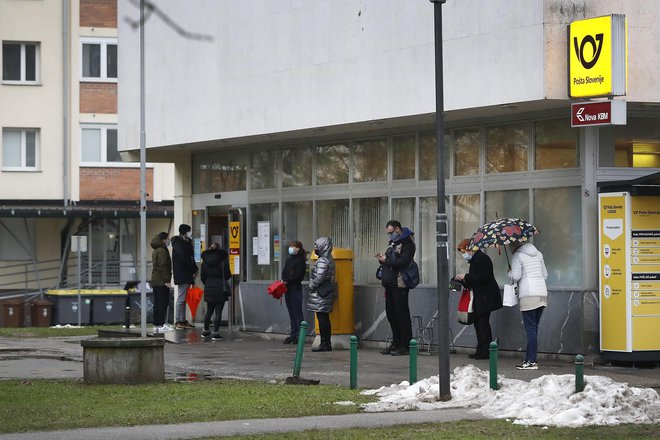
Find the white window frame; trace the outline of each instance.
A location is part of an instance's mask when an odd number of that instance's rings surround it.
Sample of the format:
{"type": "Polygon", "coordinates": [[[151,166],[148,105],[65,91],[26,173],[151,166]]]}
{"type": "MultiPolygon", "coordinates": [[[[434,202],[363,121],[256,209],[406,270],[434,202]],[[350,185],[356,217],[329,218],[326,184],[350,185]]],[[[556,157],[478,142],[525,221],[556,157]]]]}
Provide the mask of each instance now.
{"type": "MultiPolygon", "coordinates": [[[[8,80],[2,79],[2,84],[29,85],[40,85],[40,43],[38,42],[2,41],[2,45],[9,44],[13,44],[20,45],[20,80],[8,80]],[[26,60],[25,51],[26,45],[35,45],[35,80],[26,80],[26,60]]],[[[3,64],[5,62],[3,58],[3,64]]]]}
{"type": "Polygon", "coordinates": [[[83,82],[101,82],[116,83],[118,78],[109,78],[107,75],[107,45],[113,45],[117,46],[117,38],[93,38],[89,37],[80,39],[80,80],[83,82]],[[84,57],[83,46],[86,44],[91,44],[100,45],[100,77],[85,77],[83,73],[84,71],[84,57]]]}
{"type": "MultiPolygon", "coordinates": [[[[3,149],[4,147],[4,135],[5,131],[19,131],[21,135],[21,166],[5,166],[3,161],[2,167],[2,171],[39,171],[40,167],[40,130],[37,128],[28,128],[6,127],[2,127],[2,135],[3,149]],[[35,132],[35,166],[26,166],[27,155],[26,150],[26,132],[31,131],[35,132]]],[[[0,159],[3,157],[0,154],[0,159]]]]}
{"type": "Polygon", "coordinates": [[[81,124],[80,129],[80,162],[81,166],[123,166],[121,167],[127,166],[125,162],[108,161],[107,154],[107,130],[110,129],[118,130],[118,126],[115,124],[81,124]],[[84,129],[97,129],[101,131],[101,161],[93,162],[87,162],[83,161],[83,152],[82,133],[84,129]]]}

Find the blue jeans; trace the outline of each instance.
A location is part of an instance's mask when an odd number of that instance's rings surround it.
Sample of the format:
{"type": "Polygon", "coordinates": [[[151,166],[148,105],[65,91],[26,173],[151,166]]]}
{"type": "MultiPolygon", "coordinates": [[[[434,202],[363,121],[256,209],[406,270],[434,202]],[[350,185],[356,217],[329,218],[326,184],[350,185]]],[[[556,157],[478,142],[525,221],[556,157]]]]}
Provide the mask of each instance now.
{"type": "Polygon", "coordinates": [[[186,315],[185,311],[186,305],[186,297],[190,284],[181,284],[177,286],[178,290],[178,294],[176,304],[176,322],[181,322],[186,321],[186,315]]]}
{"type": "Polygon", "coordinates": [[[289,286],[287,292],[284,296],[286,305],[290,319],[290,338],[294,340],[298,340],[300,324],[304,319],[303,317],[302,302],[303,297],[301,288],[289,286]]]}
{"type": "Polygon", "coordinates": [[[523,320],[527,336],[527,344],[525,360],[529,362],[536,363],[537,359],[537,348],[538,326],[545,307],[540,307],[536,309],[522,312],[523,320]]]}

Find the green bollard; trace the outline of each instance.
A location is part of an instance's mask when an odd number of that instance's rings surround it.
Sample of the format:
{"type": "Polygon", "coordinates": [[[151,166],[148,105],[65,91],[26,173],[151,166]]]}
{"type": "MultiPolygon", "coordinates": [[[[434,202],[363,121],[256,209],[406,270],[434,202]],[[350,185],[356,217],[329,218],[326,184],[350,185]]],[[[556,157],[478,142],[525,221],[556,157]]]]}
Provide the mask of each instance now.
{"type": "Polygon", "coordinates": [[[575,359],[575,392],[578,393],[584,391],[584,358],[582,355],[578,354],[575,359]]]}
{"type": "Polygon", "coordinates": [[[497,362],[498,346],[497,342],[494,341],[489,344],[489,357],[490,379],[490,388],[493,390],[498,390],[497,373],[498,368],[497,367],[497,362]]]}
{"type": "Polygon", "coordinates": [[[354,335],[350,337],[350,389],[357,389],[357,361],[358,339],[354,335]]]}
{"type": "Polygon", "coordinates": [[[409,375],[409,382],[411,385],[417,381],[417,360],[418,344],[415,339],[411,339],[409,345],[410,372],[409,375]]]}
{"type": "Polygon", "coordinates": [[[300,372],[302,361],[304,347],[304,343],[306,335],[308,324],[306,321],[302,321],[300,325],[299,335],[298,340],[297,348],[293,371],[293,376],[298,377],[300,374],[300,372]]]}

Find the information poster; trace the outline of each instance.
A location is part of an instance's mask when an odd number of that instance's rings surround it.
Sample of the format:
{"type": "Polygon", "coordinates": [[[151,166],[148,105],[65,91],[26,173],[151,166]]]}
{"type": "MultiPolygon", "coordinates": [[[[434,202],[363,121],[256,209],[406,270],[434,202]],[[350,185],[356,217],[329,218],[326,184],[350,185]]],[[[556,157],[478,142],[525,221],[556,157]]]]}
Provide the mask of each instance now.
{"type": "Polygon", "coordinates": [[[626,192],[616,194],[599,194],[600,277],[600,327],[601,350],[618,351],[628,351],[628,313],[626,239],[626,192]]]}
{"type": "Polygon", "coordinates": [[[270,265],[270,221],[259,221],[258,224],[258,246],[257,265],[270,265]]]}
{"type": "Polygon", "coordinates": [[[631,201],[631,247],[630,251],[632,296],[631,300],[632,330],[633,335],[632,350],[660,350],[660,197],[654,196],[632,196],[631,201]]]}

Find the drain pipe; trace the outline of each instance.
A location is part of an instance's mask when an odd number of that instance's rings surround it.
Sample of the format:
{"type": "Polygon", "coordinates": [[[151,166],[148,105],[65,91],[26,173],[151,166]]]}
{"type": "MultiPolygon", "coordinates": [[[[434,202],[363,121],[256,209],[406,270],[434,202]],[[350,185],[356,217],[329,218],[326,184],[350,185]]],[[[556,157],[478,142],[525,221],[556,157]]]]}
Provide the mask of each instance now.
{"type": "Polygon", "coordinates": [[[69,144],[69,82],[70,68],[68,58],[69,54],[68,39],[69,17],[69,0],[63,0],[62,5],[62,24],[63,28],[62,33],[63,55],[63,205],[65,210],[69,202],[69,166],[68,162],[69,158],[68,150],[69,144]]]}

